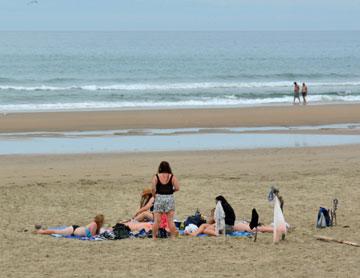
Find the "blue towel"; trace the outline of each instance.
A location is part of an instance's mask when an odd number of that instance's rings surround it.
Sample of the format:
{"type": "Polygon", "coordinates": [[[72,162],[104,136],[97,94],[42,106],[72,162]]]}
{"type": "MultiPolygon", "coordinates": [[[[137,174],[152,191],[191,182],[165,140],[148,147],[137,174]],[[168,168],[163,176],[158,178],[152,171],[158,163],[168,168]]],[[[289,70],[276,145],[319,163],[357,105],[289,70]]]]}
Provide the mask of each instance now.
{"type": "MultiPolygon", "coordinates": [[[[50,236],[57,237],[72,239],[85,240],[90,241],[94,241],[105,240],[96,236],[95,236],[88,238],[89,237],[75,236],[69,235],[67,236],[59,234],[54,234],[50,236]]],[[[235,231],[234,232],[227,234],[227,236],[236,237],[251,237],[253,234],[249,232],[245,232],[235,231]]],[[[51,227],[48,229],[55,230],[60,230],[65,228],[68,226],[59,226],[57,227],[51,227]]],[[[206,237],[209,235],[205,234],[199,234],[198,237],[206,237]]],[[[184,235],[184,230],[179,230],[179,234],[182,235],[184,235]]],[[[141,235],[142,230],[138,233],[141,235]]],[[[136,237],[143,237],[141,236],[133,236],[136,237]]]]}
{"type": "MultiPolygon", "coordinates": [[[[236,237],[249,237],[253,235],[253,234],[249,232],[245,232],[235,231],[234,232],[227,234],[227,236],[236,237]]],[[[209,235],[206,234],[199,234],[198,237],[205,237],[209,235]]],[[[182,235],[184,235],[184,230],[179,230],[179,234],[182,235]]]]}

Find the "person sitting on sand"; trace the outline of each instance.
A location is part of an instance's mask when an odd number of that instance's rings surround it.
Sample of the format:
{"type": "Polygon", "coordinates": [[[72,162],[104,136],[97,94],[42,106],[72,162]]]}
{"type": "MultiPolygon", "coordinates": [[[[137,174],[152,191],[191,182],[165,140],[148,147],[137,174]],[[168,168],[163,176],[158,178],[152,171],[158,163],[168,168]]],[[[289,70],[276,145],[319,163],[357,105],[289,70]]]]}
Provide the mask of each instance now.
{"type": "Polygon", "coordinates": [[[163,160],[158,167],[158,174],[155,175],[152,180],[152,188],[153,196],[155,196],[154,211],[153,239],[157,238],[159,228],[161,221],[161,216],[164,212],[166,214],[169,226],[171,237],[173,237],[178,233],[173,220],[175,212],[175,202],[173,194],[174,192],[179,191],[179,184],[177,178],[173,174],[169,163],[163,160]]]}
{"type": "MultiPolygon", "coordinates": [[[[215,198],[216,202],[222,201],[221,202],[221,204],[223,208],[225,215],[225,231],[226,233],[230,233],[234,231],[234,227],[236,216],[234,210],[224,197],[220,195],[215,198]]],[[[190,233],[185,232],[185,234],[191,235],[192,236],[196,236],[200,234],[206,234],[212,236],[217,236],[217,233],[216,233],[214,219],[210,218],[209,223],[202,224],[197,230],[190,233]]]]}
{"type": "Polygon", "coordinates": [[[133,219],[136,221],[140,222],[144,222],[153,221],[154,219],[153,213],[154,203],[155,199],[152,194],[152,190],[151,188],[149,189],[144,189],[142,194],[140,203],[140,207],[135,214],[133,219]]]}
{"type": "Polygon", "coordinates": [[[95,216],[94,220],[92,222],[85,226],[81,226],[75,225],[69,226],[63,229],[58,230],[50,229],[39,229],[34,231],[35,234],[43,234],[48,235],[52,234],[69,235],[76,236],[89,237],[89,238],[98,234],[99,234],[100,230],[104,223],[104,215],[100,214],[95,216]]]}

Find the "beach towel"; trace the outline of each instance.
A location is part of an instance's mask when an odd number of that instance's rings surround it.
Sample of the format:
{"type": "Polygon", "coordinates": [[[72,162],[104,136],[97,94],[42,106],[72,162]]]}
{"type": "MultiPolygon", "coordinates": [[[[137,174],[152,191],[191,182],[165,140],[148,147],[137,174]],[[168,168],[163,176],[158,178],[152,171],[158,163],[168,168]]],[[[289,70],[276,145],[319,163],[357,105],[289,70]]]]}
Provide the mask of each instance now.
{"type": "Polygon", "coordinates": [[[286,235],[286,224],[284,216],[280,206],[280,202],[277,196],[274,196],[274,223],[273,242],[275,243],[279,242],[280,238],[286,235]]]}
{"type": "MultiPolygon", "coordinates": [[[[228,236],[235,237],[252,237],[253,233],[249,232],[234,231],[234,232],[229,233],[225,234],[228,236]]],[[[196,236],[199,237],[206,237],[210,235],[205,234],[200,234],[196,236]]],[[[181,235],[185,235],[185,230],[179,230],[179,234],[181,235]]]]}

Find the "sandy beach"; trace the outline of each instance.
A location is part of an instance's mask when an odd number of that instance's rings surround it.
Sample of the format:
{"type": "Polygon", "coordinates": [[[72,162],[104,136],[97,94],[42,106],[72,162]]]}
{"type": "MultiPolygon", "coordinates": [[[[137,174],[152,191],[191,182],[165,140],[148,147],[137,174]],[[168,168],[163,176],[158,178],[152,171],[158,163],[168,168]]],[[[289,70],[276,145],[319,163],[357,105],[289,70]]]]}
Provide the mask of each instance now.
{"type": "Polygon", "coordinates": [[[338,105],[278,106],[233,108],[193,109],[153,110],[96,111],[88,112],[56,112],[24,113],[0,114],[0,132],[22,132],[45,131],[59,132],[63,131],[106,130],[129,129],[160,128],[184,128],[199,127],[206,128],[269,126],[290,126],[336,124],[345,123],[356,123],[360,122],[360,104],[349,104],[343,105],[339,104],[338,105]]]}
{"type": "Polygon", "coordinates": [[[349,147],[217,152],[144,154],[138,155],[105,155],[0,157],[1,196],[1,216],[2,275],[20,277],[50,276],[55,277],[69,277],[77,273],[81,276],[110,277],[127,276],[146,277],[168,277],[169,273],[181,273],[183,277],[224,275],[229,277],[244,276],[308,277],[316,273],[316,277],[355,277],[359,275],[359,248],[333,243],[316,242],[313,235],[326,235],[359,242],[359,189],[360,149],[357,145],[349,147]],[[224,194],[234,207],[238,218],[249,218],[252,207],[258,208],[261,222],[268,223],[272,222],[272,209],[266,198],[270,185],[278,185],[285,200],[285,215],[288,222],[297,228],[281,244],[273,246],[271,234],[260,234],[257,244],[247,239],[198,238],[179,238],[174,241],[164,240],[155,243],[151,240],[126,240],[114,242],[84,242],[30,234],[34,223],[57,225],[78,223],[84,224],[97,213],[105,213],[107,224],[114,224],[117,220],[130,217],[137,207],[141,189],[149,184],[150,179],[161,159],[170,160],[181,183],[181,191],[176,194],[177,208],[177,217],[181,219],[190,214],[197,208],[206,213],[214,204],[215,195],[224,194]],[[319,205],[329,206],[333,197],[339,198],[338,227],[317,231],[313,228],[319,205]],[[158,263],[165,256],[168,263],[158,263]]]}
{"type": "MultiPolygon", "coordinates": [[[[360,249],[340,244],[319,242],[314,239],[314,235],[325,235],[358,242],[360,237],[359,199],[360,149],[359,145],[337,147],[246,150],[234,151],[170,152],[133,154],[111,154],[0,156],[1,258],[1,274],[8,277],[72,277],[76,274],[81,277],[167,277],[171,276],[194,277],[239,277],[310,277],[356,277],[360,275],[359,266],[360,249]],[[138,207],[140,191],[148,185],[161,159],[170,161],[181,185],[181,191],[176,193],[177,219],[183,219],[199,208],[205,215],[214,205],[215,195],[223,194],[234,207],[238,220],[250,218],[252,207],[258,208],[261,223],[271,223],[273,210],[266,198],[270,185],[278,185],[285,200],[285,218],[295,229],[279,245],[272,245],[272,234],[260,234],[256,244],[249,239],[195,238],[180,237],[175,240],[130,240],[99,242],[85,242],[30,234],[35,222],[50,226],[69,224],[86,224],[97,213],[105,213],[107,225],[113,225],[117,220],[129,218],[138,207]],[[315,230],[315,220],[319,206],[330,206],[334,197],[339,199],[338,226],[322,230],[315,230]]],[[[105,129],[156,127],[223,126],[258,125],[351,123],[360,122],[359,105],[340,106],[281,107],[219,110],[147,111],[22,114],[12,114],[1,118],[1,132],[52,130],[105,129]],[[291,120],[290,113],[304,117],[291,120]],[[242,116],[251,113],[251,120],[242,116]]]]}

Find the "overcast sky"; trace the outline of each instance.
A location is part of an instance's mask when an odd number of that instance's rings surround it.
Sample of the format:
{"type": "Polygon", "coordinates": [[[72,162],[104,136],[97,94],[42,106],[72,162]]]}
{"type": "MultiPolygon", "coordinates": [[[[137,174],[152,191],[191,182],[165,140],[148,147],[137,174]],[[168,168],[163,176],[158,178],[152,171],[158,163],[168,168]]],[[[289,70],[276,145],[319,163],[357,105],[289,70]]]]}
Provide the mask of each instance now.
{"type": "Polygon", "coordinates": [[[151,30],[360,30],[360,0],[209,0],[36,0],[0,0],[0,30],[151,30]]]}

